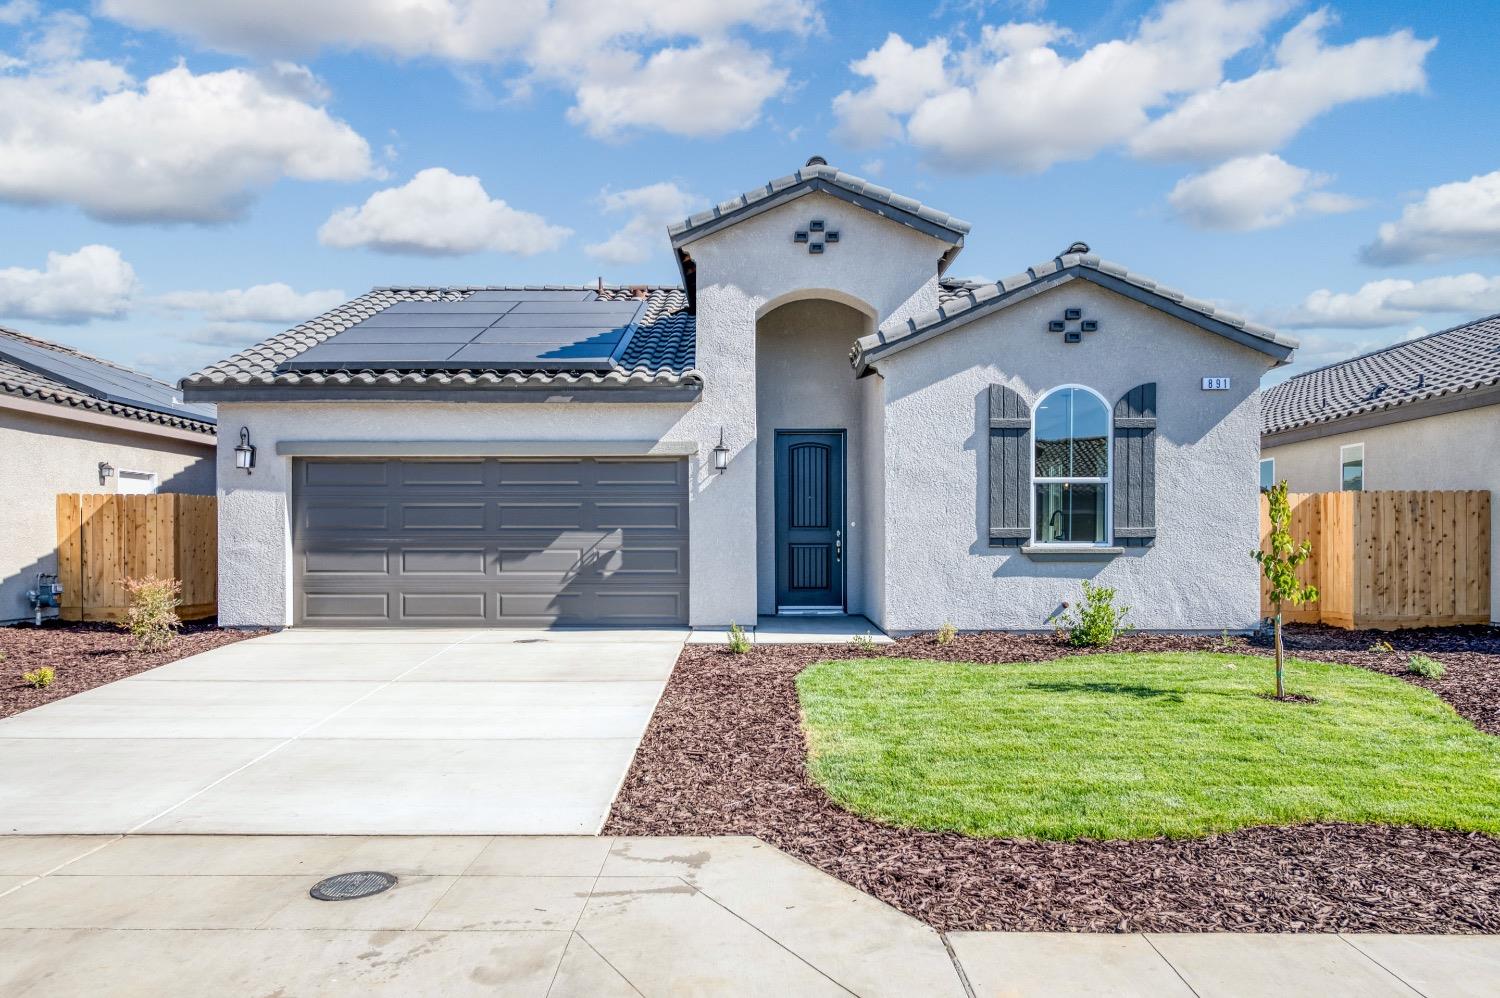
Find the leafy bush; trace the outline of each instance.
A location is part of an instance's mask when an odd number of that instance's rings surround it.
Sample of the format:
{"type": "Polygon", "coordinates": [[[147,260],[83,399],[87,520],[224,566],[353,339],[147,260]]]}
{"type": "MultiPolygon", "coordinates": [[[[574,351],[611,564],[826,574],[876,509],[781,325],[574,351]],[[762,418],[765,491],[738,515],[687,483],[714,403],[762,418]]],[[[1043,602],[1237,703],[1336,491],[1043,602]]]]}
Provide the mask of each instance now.
{"type": "Polygon", "coordinates": [[[872,656],[875,655],[876,644],[872,635],[868,633],[857,635],[852,637],[851,644],[863,654],[872,656]]]}
{"type": "Polygon", "coordinates": [[[731,653],[738,654],[747,654],[752,648],[751,642],[744,629],[732,621],[729,630],[729,637],[728,646],[731,653]]]}
{"type": "Polygon", "coordinates": [[[139,649],[143,651],[158,651],[169,647],[182,623],[175,610],[180,604],[181,583],[149,576],[141,579],[125,579],[124,583],[129,603],[125,627],[135,639],[139,649]]]}
{"type": "Polygon", "coordinates": [[[55,669],[50,666],[42,666],[35,669],[21,673],[21,678],[24,682],[36,689],[40,690],[45,689],[51,685],[55,678],[55,669]]]}
{"type": "Polygon", "coordinates": [[[1445,667],[1439,662],[1425,655],[1418,654],[1410,657],[1407,668],[1408,672],[1432,680],[1440,679],[1445,674],[1445,667]]]}
{"type": "Polygon", "coordinates": [[[1132,629],[1125,621],[1130,608],[1114,605],[1117,594],[1115,589],[1085,580],[1082,585],[1084,595],[1080,605],[1067,611],[1059,618],[1059,629],[1067,631],[1069,643],[1075,646],[1108,646],[1120,634],[1132,629]]]}
{"type": "Polygon", "coordinates": [[[938,644],[944,646],[951,644],[958,632],[956,626],[950,622],[944,622],[937,630],[935,636],[938,644]]]}

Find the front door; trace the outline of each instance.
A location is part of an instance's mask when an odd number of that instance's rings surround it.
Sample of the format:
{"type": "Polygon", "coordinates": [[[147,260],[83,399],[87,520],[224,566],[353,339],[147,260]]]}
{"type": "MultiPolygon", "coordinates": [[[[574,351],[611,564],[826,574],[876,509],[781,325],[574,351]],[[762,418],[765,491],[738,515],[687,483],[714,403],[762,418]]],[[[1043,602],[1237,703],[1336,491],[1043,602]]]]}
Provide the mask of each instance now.
{"type": "Polygon", "coordinates": [[[845,436],[843,431],[777,431],[775,461],[777,574],[776,595],[778,612],[843,612],[845,600],[845,555],[848,539],[845,533],[845,436]]]}

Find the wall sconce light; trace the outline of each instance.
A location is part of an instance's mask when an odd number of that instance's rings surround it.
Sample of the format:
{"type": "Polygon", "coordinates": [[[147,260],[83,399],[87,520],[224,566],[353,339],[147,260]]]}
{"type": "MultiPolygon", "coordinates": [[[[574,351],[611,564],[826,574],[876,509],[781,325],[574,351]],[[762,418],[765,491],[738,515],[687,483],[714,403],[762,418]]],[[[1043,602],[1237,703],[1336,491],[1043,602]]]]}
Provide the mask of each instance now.
{"type": "Polygon", "coordinates": [[[722,426],[718,444],[714,447],[712,452],[714,469],[718,473],[722,474],[727,468],[729,457],[729,450],[724,440],[724,432],[722,426]]]}
{"type": "Polygon", "coordinates": [[[98,464],[99,485],[103,486],[107,484],[109,479],[115,475],[115,469],[108,461],[100,461],[98,464]]]}
{"type": "Polygon", "coordinates": [[[252,470],[255,465],[255,458],[256,448],[249,443],[248,427],[242,427],[239,434],[240,442],[234,449],[236,469],[244,470],[247,474],[253,474],[252,470]]]}

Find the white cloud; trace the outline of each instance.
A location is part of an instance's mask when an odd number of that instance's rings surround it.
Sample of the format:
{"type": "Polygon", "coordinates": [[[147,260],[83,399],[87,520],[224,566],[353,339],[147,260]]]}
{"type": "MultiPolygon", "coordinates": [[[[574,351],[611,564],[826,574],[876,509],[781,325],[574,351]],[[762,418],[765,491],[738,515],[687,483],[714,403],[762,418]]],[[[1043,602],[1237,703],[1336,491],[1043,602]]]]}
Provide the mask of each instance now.
{"type": "Polygon", "coordinates": [[[1457,313],[1471,315],[1500,312],[1500,276],[1486,277],[1476,272],[1415,281],[1404,279],[1385,279],[1367,283],[1354,292],[1335,292],[1323,288],[1310,294],[1301,305],[1275,318],[1278,324],[1289,327],[1312,327],[1375,328],[1408,323],[1426,313],[1457,313]]]}
{"type": "Polygon", "coordinates": [[[869,84],[835,97],[834,108],[846,139],[867,145],[902,138],[948,168],[1031,172],[1121,146],[1138,155],[1220,158],[1271,151],[1319,114],[1345,101],[1421,88],[1423,60],[1433,44],[1402,32],[1332,48],[1322,44],[1323,13],[1306,18],[1281,37],[1274,65],[1234,82],[1224,82],[1226,61],[1265,42],[1271,27],[1292,7],[1291,0],[1167,0],[1125,37],[1100,42],[1071,57],[1074,36],[1056,24],[1035,22],[984,26],[979,43],[959,49],[940,37],[917,47],[895,34],[850,67],[869,84]]]}
{"type": "Polygon", "coordinates": [[[1500,252],[1500,171],[1430,188],[1420,200],[1405,207],[1398,221],[1381,224],[1376,242],[1364,248],[1362,255],[1367,263],[1386,265],[1500,252]]]}
{"type": "Polygon", "coordinates": [[[11,25],[18,25],[34,17],[40,12],[36,0],[9,0],[9,2],[0,3],[0,24],[11,25]]]}
{"type": "Polygon", "coordinates": [[[134,270],[115,248],[91,243],[70,254],[49,252],[44,269],[16,267],[0,269],[0,315],[57,322],[79,322],[98,317],[119,317],[127,312],[138,289],[138,282],[134,270]]]}
{"type": "Polygon", "coordinates": [[[1381,37],[1365,37],[1343,46],[1326,46],[1321,35],[1334,17],[1325,7],[1307,16],[1283,36],[1275,51],[1274,65],[1239,80],[1224,82],[1210,90],[1193,95],[1175,109],[1147,125],[1129,143],[1134,154],[1157,159],[1215,159],[1278,148],[1317,117],[1342,104],[1364,99],[1423,90],[1426,83],[1424,62],[1437,41],[1418,39],[1406,29],[1381,37]]]}
{"type": "Polygon", "coordinates": [[[456,255],[488,251],[527,256],[556,249],[571,234],[571,230],[550,224],[540,215],[513,208],[501,199],[491,199],[477,177],[456,175],[444,168],[428,168],[417,173],[406,185],[377,191],[358,207],[347,207],[334,212],[319,230],[319,240],[326,245],[344,248],[362,246],[383,252],[437,255],[456,255]]]}
{"type": "Polygon", "coordinates": [[[763,104],[783,89],[789,76],[766,53],[734,41],[713,41],[684,48],[666,47],[646,57],[619,52],[592,67],[575,85],[576,104],[567,113],[569,122],[583,126],[595,138],[612,138],[640,128],[654,128],[672,134],[693,137],[717,136],[748,128],[757,121],[763,104]]]}
{"type": "Polygon", "coordinates": [[[242,289],[230,289],[219,291],[182,291],[166,293],[157,297],[157,303],[172,310],[201,312],[205,319],[223,322],[299,322],[332,309],[346,300],[343,291],[334,289],[319,290],[300,293],[285,283],[275,282],[242,289]]]}
{"type": "Polygon", "coordinates": [[[808,33],[820,25],[815,0],[561,0],[326,0],[314,4],[289,0],[101,0],[102,13],[133,25],[176,32],[221,50],[268,56],[295,56],[326,48],[371,50],[400,58],[433,57],[457,64],[471,89],[486,89],[474,66],[519,67],[523,76],[511,88],[524,95],[534,82],[560,87],[575,97],[568,118],[597,136],[611,137],[631,129],[648,128],[683,135],[719,135],[754,124],[765,102],[785,90],[789,75],[768,53],[736,36],[745,34],[808,33]]]}
{"type": "Polygon", "coordinates": [[[490,3],[461,0],[339,0],[213,0],[103,0],[97,5],[100,14],[136,27],[162,29],[192,38],[208,47],[250,55],[311,54],[323,48],[348,49],[370,48],[403,58],[427,56],[459,60],[486,59],[521,42],[546,15],[547,0],[508,0],[490,3]]]}
{"type": "Polygon", "coordinates": [[[1180,218],[1197,228],[1242,231],[1277,227],[1300,214],[1348,211],[1359,206],[1359,202],[1345,196],[1319,190],[1332,178],[1287,163],[1277,156],[1269,153],[1229,161],[1209,171],[1189,176],[1178,182],[1168,196],[1168,202],[1180,218]]]}
{"type": "Polygon", "coordinates": [[[946,66],[950,48],[946,39],[936,38],[916,48],[894,32],[888,35],[881,47],[850,64],[851,71],[874,81],[861,91],[844,91],[835,98],[833,105],[841,135],[854,145],[868,147],[903,135],[903,128],[897,116],[911,114],[926,100],[950,86],[946,66]]]}
{"type": "Polygon", "coordinates": [[[602,194],[600,199],[604,212],[612,214],[629,214],[626,223],[602,242],[588,245],[584,250],[592,257],[613,264],[640,264],[667,245],[665,230],[669,224],[682,220],[701,199],[670,182],[662,182],[633,189],[602,194]]]}
{"type": "Polygon", "coordinates": [[[321,107],[286,92],[286,86],[240,68],[194,75],[184,64],[137,82],[123,67],[109,62],[67,60],[29,66],[26,73],[0,74],[0,199],[24,203],[72,203],[98,219],[120,222],[220,222],[237,216],[260,190],[283,176],[307,180],[353,180],[374,173],[366,140],[321,107]]]}

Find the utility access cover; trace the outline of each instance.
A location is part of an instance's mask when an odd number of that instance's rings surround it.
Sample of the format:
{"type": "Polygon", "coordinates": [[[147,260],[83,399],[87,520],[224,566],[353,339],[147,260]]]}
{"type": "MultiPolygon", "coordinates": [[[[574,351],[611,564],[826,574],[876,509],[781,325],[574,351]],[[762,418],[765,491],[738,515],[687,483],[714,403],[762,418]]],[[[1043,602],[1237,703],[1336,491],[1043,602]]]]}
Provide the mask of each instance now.
{"type": "Polygon", "coordinates": [[[339,901],[357,899],[372,896],[383,892],[396,885],[397,877],[389,873],[372,871],[362,871],[338,874],[320,881],[312,887],[309,893],[312,898],[323,901],[339,901]]]}

